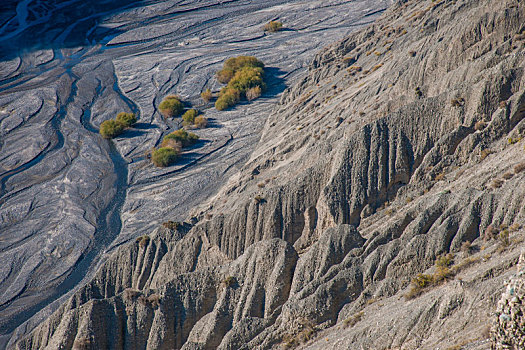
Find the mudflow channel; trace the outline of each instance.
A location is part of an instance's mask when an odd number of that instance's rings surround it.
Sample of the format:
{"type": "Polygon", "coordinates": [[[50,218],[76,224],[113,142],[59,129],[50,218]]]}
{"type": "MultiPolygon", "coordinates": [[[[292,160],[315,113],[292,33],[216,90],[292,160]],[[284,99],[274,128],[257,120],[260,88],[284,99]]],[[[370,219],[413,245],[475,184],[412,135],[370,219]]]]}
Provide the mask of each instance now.
{"type": "Polygon", "coordinates": [[[216,192],[220,185],[246,161],[258,140],[260,130],[282,91],[304,73],[313,55],[326,45],[369,23],[390,4],[387,0],[259,1],[89,1],[7,0],[0,8],[0,349],[13,334],[27,332],[77,288],[87,281],[114,248],[152,230],[164,221],[187,219],[190,210],[216,192]],[[260,99],[220,112],[200,101],[199,95],[206,87],[218,92],[221,86],[213,77],[225,59],[237,55],[253,55],[265,62],[268,90],[260,99]],[[209,121],[209,127],[195,131],[201,137],[198,143],[185,151],[176,164],[162,169],[154,167],[143,155],[161,142],[162,137],[181,126],[179,120],[165,120],[156,109],[163,96],[177,93],[188,107],[193,106],[202,110],[209,121]],[[102,139],[98,133],[100,123],[122,111],[136,113],[139,119],[137,125],[112,141],[102,139]],[[265,33],[261,27],[274,18],[282,21],[286,29],[274,34],[265,33]]]}

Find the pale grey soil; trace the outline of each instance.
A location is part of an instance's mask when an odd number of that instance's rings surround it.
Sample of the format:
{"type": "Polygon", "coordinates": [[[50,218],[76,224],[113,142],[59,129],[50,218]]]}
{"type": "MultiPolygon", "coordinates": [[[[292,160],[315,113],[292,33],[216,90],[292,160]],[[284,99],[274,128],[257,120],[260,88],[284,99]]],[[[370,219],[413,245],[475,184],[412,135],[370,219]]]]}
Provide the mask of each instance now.
{"type": "Polygon", "coordinates": [[[54,300],[72,291],[85,281],[113,247],[152,230],[165,220],[184,220],[191,209],[215,193],[224,181],[244,164],[258,139],[261,128],[283,89],[302,74],[316,51],[372,20],[389,4],[386,0],[342,1],[147,1],[122,4],[102,1],[92,8],[81,1],[60,2],[36,0],[21,2],[18,8],[6,6],[0,16],[0,329],[3,339],[23,322],[54,300]],[[199,93],[207,86],[216,91],[221,87],[213,77],[225,58],[243,54],[255,55],[267,64],[269,90],[260,100],[220,113],[198,100],[199,93]],[[210,128],[196,131],[202,141],[184,153],[176,165],[163,169],[154,168],[143,154],[157,145],[164,135],[180,126],[178,121],[165,121],[155,109],[165,94],[179,94],[187,104],[200,107],[211,122],[210,128]],[[139,117],[139,124],[112,142],[105,141],[97,133],[98,124],[121,111],[134,111],[139,117]],[[280,19],[287,29],[268,36],[261,27],[271,19],[280,19]],[[83,17],[73,17],[78,8],[83,17]]]}

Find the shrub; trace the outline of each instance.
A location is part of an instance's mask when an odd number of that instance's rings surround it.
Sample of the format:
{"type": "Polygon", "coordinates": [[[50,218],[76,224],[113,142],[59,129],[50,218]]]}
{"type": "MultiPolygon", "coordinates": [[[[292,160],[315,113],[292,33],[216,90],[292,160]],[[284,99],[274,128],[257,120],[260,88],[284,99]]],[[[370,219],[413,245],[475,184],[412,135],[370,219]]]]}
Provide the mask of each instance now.
{"type": "Polygon", "coordinates": [[[194,121],[194,125],[198,128],[205,128],[207,125],[207,119],[203,116],[197,116],[194,121]]]}
{"type": "Polygon", "coordinates": [[[466,241],[462,243],[460,250],[466,254],[471,254],[473,250],[473,249],[472,245],[470,241],[466,241]]]}
{"type": "Polygon", "coordinates": [[[185,125],[190,125],[194,124],[195,118],[196,118],[198,114],[197,110],[193,109],[190,109],[184,113],[182,117],[184,126],[185,125]]]}
{"type": "Polygon", "coordinates": [[[240,91],[230,88],[226,87],[222,89],[221,90],[219,97],[215,103],[215,108],[220,111],[224,110],[235,105],[236,104],[240,101],[240,91]]]}
{"type": "Polygon", "coordinates": [[[182,226],[182,224],[180,222],[168,221],[163,223],[162,222],[162,226],[167,229],[172,230],[177,230],[178,228],[182,226]]]}
{"type": "Polygon", "coordinates": [[[498,241],[500,242],[500,246],[503,247],[508,247],[510,244],[510,233],[508,229],[505,229],[501,231],[498,236],[498,241]]]}
{"type": "Polygon", "coordinates": [[[180,153],[182,149],[182,143],[174,139],[168,139],[164,138],[161,144],[161,147],[166,147],[174,149],[177,153],[180,153]]]}
{"type": "Polygon", "coordinates": [[[99,131],[103,138],[109,139],[113,138],[119,135],[124,131],[125,127],[123,124],[118,122],[114,120],[107,120],[101,123],[99,131]]]}
{"type": "Polygon", "coordinates": [[[474,128],[475,131],[480,131],[484,129],[486,127],[487,123],[484,121],[479,121],[475,123],[474,128]]]}
{"type": "Polygon", "coordinates": [[[343,322],[345,327],[352,327],[356,324],[361,320],[364,313],[363,311],[362,311],[355,314],[344,320],[344,322],[343,322]]]}
{"type": "Polygon", "coordinates": [[[252,88],[251,88],[246,91],[246,98],[250,101],[251,101],[261,96],[262,92],[262,90],[260,86],[256,86],[252,88]]]}
{"type": "Polygon", "coordinates": [[[141,294],[140,291],[129,288],[126,288],[123,293],[123,296],[125,300],[129,302],[133,301],[141,294]]]}
{"type": "Polygon", "coordinates": [[[420,88],[421,87],[416,87],[414,90],[415,95],[418,97],[422,97],[423,94],[420,88]]]}
{"type": "Polygon", "coordinates": [[[507,172],[502,175],[503,179],[508,180],[510,179],[515,175],[511,172],[507,172]]]}
{"type": "Polygon", "coordinates": [[[427,287],[431,285],[433,281],[432,275],[424,274],[419,274],[412,280],[412,284],[418,287],[419,288],[423,288],[427,287]]]}
{"type": "Polygon", "coordinates": [[[149,244],[150,238],[148,235],[144,235],[140,237],[139,236],[136,240],[136,244],[137,242],[141,248],[143,248],[147,246],[149,244]]]}
{"type": "Polygon", "coordinates": [[[237,56],[239,57],[234,57],[230,58],[225,61],[224,66],[225,69],[229,69],[235,71],[237,71],[245,67],[262,68],[264,68],[264,64],[256,58],[252,56],[237,56]]]}
{"type": "Polygon", "coordinates": [[[196,134],[189,132],[189,133],[185,130],[184,129],[180,129],[171,133],[166,136],[165,137],[163,142],[169,142],[166,140],[173,140],[178,142],[184,147],[188,146],[194,143],[199,138],[196,134]]]}
{"type": "Polygon", "coordinates": [[[256,67],[244,67],[236,72],[234,76],[228,84],[228,87],[232,88],[239,91],[241,95],[245,94],[248,89],[258,86],[260,88],[265,88],[263,77],[264,73],[262,68],[256,67]]]}
{"type": "Polygon", "coordinates": [[[465,101],[464,98],[460,97],[459,98],[455,98],[451,100],[451,105],[454,107],[459,107],[463,106],[465,101]]]}
{"type": "Polygon", "coordinates": [[[160,305],[160,299],[161,299],[159,295],[157,294],[150,294],[152,295],[148,296],[147,300],[150,306],[155,309],[159,307],[160,305]]]}
{"type": "Polygon", "coordinates": [[[178,153],[176,150],[170,147],[162,147],[152,152],[152,162],[158,167],[165,167],[171,165],[177,159],[178,153]]]}
{"type": "Polygon", "coordinates": [[[520,163],[514,166],[514,170],[513,168],[515,174],[517,174],[525,170],[525,162],[521,162],[523,163],[520,163]]]}
{"type": "Polygon", "coordinates": [[[170,96],[166,96],[159,106],[159,109],[162,115],[167,118],[170,117],[174,117],[180,115],[183,111],[183,105],[179,98],[177,96],[173,95],[168,95],[170,96]]]}
{"type": "Polygon", "coordinates": [[[202,98],[204,102],[209,103],[213,96],[211,91],[208,87],[204,92],[201,93],[201,98],[202,98]]]}
{"type": "Polygon", "coordinates": [[[435,263],[436,267],[448,267],[452,264],[453,260],[453,255],[449,253],[449,254],[439,256],[436,260],[435,263]]]}
{"type": "Polygon", "coordinates": [[[495,189],[498,188],[502,187],[502,186],[504,182],[503,180],[497,178],[492,180],[491,187],[495,189]]]}
{"type": "Polygon", "coordinates": [[[223,84],[227,84],[233,77],[235,73],[234,70],[227,68],[223,68],[223,69],[218,72],[217,72],[216,76],[218,81],[223,84]]]}
{"type": "Polygon", "coordinates": [[[271,32],[277,32],[281,30],[283,26],[283,23],[279,21],[269,21],[264,27],[264,31],[271,32]]]}
{"type": "Polygon", "coordinates": [[[498,233],[499,232],[497,228],[496,228],[492,225],[488,225],[484,232],[483,237],[484,240],[487,241],[491,240],[491,239],[495,238],[498,233]]]}
{"type": "Polygon", "coordinates": [[[226,287],[230,288],[235,286],[236,284],[237,286],[237,281],[235,277],[231,276],[227,276],[222,282],[226,287]]]}
{"type": "Polygon", "coordinates": [[[493,150],[487,149],[483,149],[482,151],[481,149],[480,155],[480,159],[483,160],[489,155],[495,152],[491,151],[493,150]]]}
{"type": "Polygon", "coordinates": [[[443,170],[442,172],[438,174],[434,177],[434,181],[440,181],[444,179],[445,177],[445,171],[443,170]]]}
{"type": "Polygon", "coordinates": [[[122,112],[117,115],[116,120],[117,123],[121,123],[125,127],[129,127],[133,125],[137,122],[137,120],[134,113],[128,113],[122,112]]]}
{"type": "Polygon", "coordinates": [[[298,346],[303,343],[307,342],[315,336],[317,332],[313,325],[309,320],[299,319],[299,326],[298,330],[294,330],[288,333],[283,336],[282,341],[284,348],[292,348],[298,346]]]}
{"type": "Polygon", "coordinates": [[[347,68],[347,72],[351,74],[351,75],[355,75],[356,73],[361,71],[363,67],[354,65],[347,68]]]}

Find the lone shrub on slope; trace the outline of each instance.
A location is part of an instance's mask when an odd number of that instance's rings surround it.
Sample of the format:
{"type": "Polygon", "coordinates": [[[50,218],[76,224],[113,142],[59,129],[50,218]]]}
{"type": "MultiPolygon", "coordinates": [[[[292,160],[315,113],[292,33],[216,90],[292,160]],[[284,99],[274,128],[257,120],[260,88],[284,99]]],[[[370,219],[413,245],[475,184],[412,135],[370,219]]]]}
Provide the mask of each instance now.
{"type": "Polygon", "coordinates": [[[264,27],[264,31],[271,32],[277,32],[281,30],[283,26],[283,23],[279,21],[269,21],[264,27]]]}

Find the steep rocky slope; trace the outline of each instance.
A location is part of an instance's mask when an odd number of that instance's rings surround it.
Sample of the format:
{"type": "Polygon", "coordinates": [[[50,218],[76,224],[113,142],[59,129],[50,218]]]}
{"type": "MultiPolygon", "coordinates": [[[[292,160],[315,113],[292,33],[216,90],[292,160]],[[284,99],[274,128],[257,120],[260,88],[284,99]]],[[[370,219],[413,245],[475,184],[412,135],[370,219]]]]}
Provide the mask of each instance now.
{"type": "Polygon", "coordinates": [[[523,243],[525,216],[525,153],[521,139],[525,129],[524,30],[525,9],[516,0],[458,0],[424,1],[398,1],[374,24],[330,46],[316,56],[306,77],[287,91],[266,121],[262,137],[248,161],[211,200],[188,214],[188,222],[174,230],[160,228],[134,243],[120,246],[90,281],[38,327],[20,329],[9,345],[22,349],[90,348],[163,349],[239,349],[295,347],[318,349],[419,349],[450,348],[488,349],[490,320],[504,286],[503,281],[512,275],[523,243]],[[443,277],[415,293],[411,281],[418,273],[443,277]],[[438,257],[450,253],[446,264],[438,257]]]}

